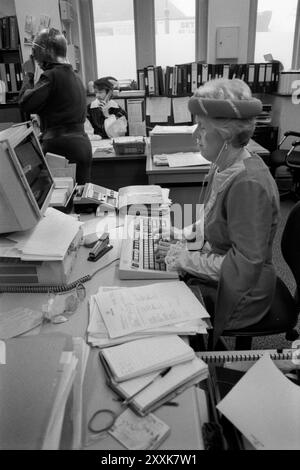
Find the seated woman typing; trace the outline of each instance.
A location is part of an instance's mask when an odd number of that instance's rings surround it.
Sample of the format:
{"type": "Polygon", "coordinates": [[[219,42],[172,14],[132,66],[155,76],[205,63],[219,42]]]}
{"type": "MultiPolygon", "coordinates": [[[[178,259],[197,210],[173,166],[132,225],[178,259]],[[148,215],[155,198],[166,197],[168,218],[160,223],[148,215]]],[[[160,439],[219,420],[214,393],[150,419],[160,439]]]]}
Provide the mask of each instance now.
{"type": "Polygon", "coordinates": [[[94,133],[101,136],[103,138],[109,138],[126,135],[127,129],[127,114],[119,105],[116,101],[112,100],[113,90],[117,83],[116,79],[112,77],[104,77],[94,81],[94,88],[96,95],[96,99],[88,105],[87,113],[87,117],[94,129],[94,133]]]}
{"type": "Polygon", "coordinates": [[[182,243],[172,244],[162,241],[158,244],[157,259],[165,259],[169,269],[192,274],[198,278],[205,303],[215,307],[209,313],[213,316],[215,344],[224,329],[235,329],[247,327],[260,321],[266,314],[271,304],[275,288],[276,276],[272,261],[272,245],[278,221],[279,209],[279,199],[276,185],[267,167],[258,155],[249,153],[245,147],[254,132],[255,118],[262,110],[261,101],[252,98],[250,88],[242,80],[216,79],[199,88],[189,102],[189,109],[196,117],[198,125],[197,129],[200,151],[205,158],[212,162],[204,202],[204,223],[203,246],[199,251],[191,252],[182,247],[182,243]]]}

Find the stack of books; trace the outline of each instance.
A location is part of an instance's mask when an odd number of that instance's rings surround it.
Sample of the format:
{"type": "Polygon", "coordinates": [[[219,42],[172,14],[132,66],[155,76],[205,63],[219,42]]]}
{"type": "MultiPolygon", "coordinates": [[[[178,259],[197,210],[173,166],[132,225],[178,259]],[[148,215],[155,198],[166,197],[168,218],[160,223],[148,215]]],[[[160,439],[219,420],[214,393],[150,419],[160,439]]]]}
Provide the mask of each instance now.
{"type": "Polygon", "coordinates": [[[170,335],[137,340],[102,350],[99,355],[106,373],[108,385],[124,400],[123,405],[129,406],[138,414],[143,416],[158,408],[164,403],[169,401],[189,387],[206,378],[208,374],[208,367],[201,359],[197,358],[192,348],[186,344],[184,340],[175,335],[170,335]]]}
{"type": "Polygon", "coordinates": [[[0,450],[16,450],[59,449],[66,406],[75,377],[78,360],[74,352],[72,338],[64,335],[40,335],[10,339],[5,342],[6,353],[0,368],[1,397],[0,412],[0,450]]]}
{"type": "Polygon", "coordinates": [[[174,282],[157,283],[149,285],[129,288],[107,287],[101,287],[96,295],[91,296],[89,304],[90,319],[87,331],[89,343],[101,349],[131,341],[152,336],[171,335],[184,335],[207,334],[207,328],[211,327],[208,313],[196,297],[182,281],[172,281],[174,282]]]}

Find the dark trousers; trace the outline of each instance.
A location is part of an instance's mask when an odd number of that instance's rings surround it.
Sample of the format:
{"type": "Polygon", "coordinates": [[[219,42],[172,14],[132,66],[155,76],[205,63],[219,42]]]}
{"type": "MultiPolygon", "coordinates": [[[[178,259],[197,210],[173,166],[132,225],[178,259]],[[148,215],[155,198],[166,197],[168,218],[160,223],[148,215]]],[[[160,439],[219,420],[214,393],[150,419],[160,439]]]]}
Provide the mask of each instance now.
{"type": "Polygon", "coordinates": [[[42,147],[45,155],[48,152],[57,154],[66,157],[70,163],[76,163],[76,182],[79,184],[85,184],[86,182],[90,182],[91,178],[92,154],[92,149],[90,141],[88,137],[85,133],[67,133],[51,138],[42,140],[42,147]]]}

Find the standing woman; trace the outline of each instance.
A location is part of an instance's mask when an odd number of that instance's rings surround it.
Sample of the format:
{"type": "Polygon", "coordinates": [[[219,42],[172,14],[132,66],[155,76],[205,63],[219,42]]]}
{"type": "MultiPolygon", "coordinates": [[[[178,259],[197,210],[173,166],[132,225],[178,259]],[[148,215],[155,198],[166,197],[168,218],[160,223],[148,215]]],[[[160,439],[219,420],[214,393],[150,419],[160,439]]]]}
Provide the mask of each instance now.
{"type": "Polygon", "coordinates": [[[212,162],[204,204],[204,243],[199,251],[190,252],[180,246],[161,241],[157,251],[157,259],[165,259],[169,268],[190,274],[198,278],[204,300],[214,319],[214,339],[215,343],[225,329],[238,329],[259,323],[267,314],[273,298],[276,282],[276,274],[272,261],[272,246],[279,216],[279,198],[276,184],[267,167],[258,155],[249,153],[246,147],[255,129],[255,117],[261,112],[262,106],[260,101],[252,97],[250,89],[245,82],[237,79],[215,79],[199,88],[189,102],[189,110],[196,116],[198,125],[197,130],[200,150],[204,157],[212,162]]]}
{"type": "Polygon", "coordinates": [[[92,149],[90,141],[84,130],[84,124],[86,116],[86,96],[84,87],[80,79],[66,59],[67,45],[65,37],[55,28],[43,29],[36,37],[33,43],[32,56],[43,71],[38,81],[34,85],[34,70],[24,69],[27,74],[19,98],[20,107],[25,112],[38,114],[40,118],[42,135],[41,142],[44,153],[49,152],[64,156],[72,163],[76,163],[76,180],[80,185],[91,180],[92,149]]]}

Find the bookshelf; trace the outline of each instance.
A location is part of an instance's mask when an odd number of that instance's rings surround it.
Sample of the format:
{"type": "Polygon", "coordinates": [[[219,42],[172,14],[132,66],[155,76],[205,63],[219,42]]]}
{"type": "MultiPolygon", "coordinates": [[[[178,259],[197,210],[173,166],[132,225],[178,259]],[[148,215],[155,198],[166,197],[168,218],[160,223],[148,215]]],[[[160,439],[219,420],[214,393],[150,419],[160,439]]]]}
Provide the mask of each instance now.
{"type": "Polygon", "coordinates": [[[10,15],[0,17],[0,80],[4,82],[6,91],[5,98],[5,103],[0,103],[0,122],[12,121],[13,122],[21,122],[24,117],[19,108],[17,101],[19,92],[21,88],[23,79],[22,68],[22,54],[20,46],[19,35],[17,20],[16,15],[10,15]]]}

